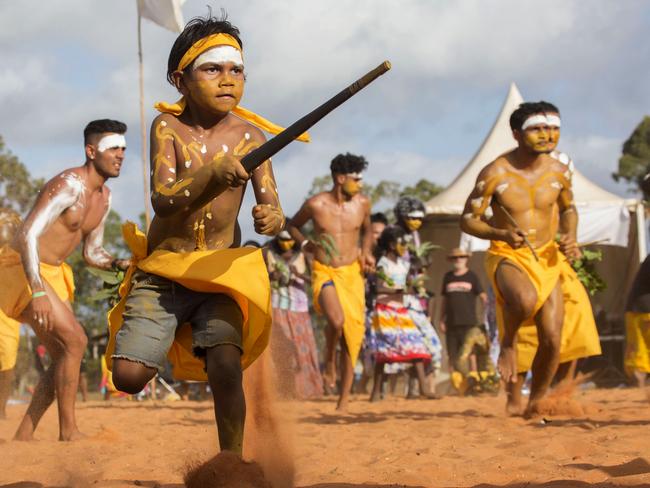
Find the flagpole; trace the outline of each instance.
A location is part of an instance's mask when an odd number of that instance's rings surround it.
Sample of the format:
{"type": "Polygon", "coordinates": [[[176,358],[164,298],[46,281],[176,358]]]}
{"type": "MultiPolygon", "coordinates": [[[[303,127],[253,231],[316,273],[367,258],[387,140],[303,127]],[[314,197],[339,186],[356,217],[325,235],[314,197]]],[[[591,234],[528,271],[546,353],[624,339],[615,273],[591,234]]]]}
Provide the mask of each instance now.
{"type": "Polygon", "coordinates": [[[140,118],[141,140],[141,152],[143,177],[144,199],[145,220],[146,230],[148,230],[151,220],[149,208],[149,201],[148,197],[149,193],[149,178],[147,168],[147,155],[146,132],[144,101],[144,82],[143,57],[141,31],[141,19],[140,10],[138,7],[138,23],[137,27],[138,47],[139,69],[139,82],[140,104],[140,118]]]}
{"type": "MultiPolygon", "coordinates": [[[[145,120],[144,97],[144,81],[143,58],[141,28],[141,23],[140,6],[138,4],[137,28],[138,48],[139,70],[140,117],[141,141],[141,150],[144,194],[144,201],[145,221],[146,231],[148,231],[150,223],[149,200],[148,198],[149,190],[147,164],[146,127],[145,120]]],[[[156,400],[157,396],[156,391],[156,377],[154,376],[149,383],[152,400],[156,400]]]]}

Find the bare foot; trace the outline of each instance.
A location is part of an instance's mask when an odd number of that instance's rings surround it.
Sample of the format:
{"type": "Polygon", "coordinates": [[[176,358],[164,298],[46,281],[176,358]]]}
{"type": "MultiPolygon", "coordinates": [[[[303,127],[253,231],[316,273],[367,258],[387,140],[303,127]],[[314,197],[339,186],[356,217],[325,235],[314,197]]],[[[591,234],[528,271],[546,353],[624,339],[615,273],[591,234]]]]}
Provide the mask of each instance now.
{"type": "Polygon", "coordinates": [[[543,414],[540,410],[540,406],[538,401],[529,401],[528,405],[523,413],[523,417],[528,420],[537,417],[543,414]]]}
{"type": "Polygon", "coordinates": [[[61,433],[59,437],[59,441],[74,441],[86,439],[88,436],[84,434],[77,429],[76,429],[69,434],[65,434],[61,433]]]}
{"type": "Polygon", "coordinates": [[[26,442],[33,441],[35,440],[32,433],[27,433],[17,432],[14,436],[13,440],[22,442],[26,442]]]}
{"type": "Polygon", "coordinates": [[[442,397],[432,392],[425,392],[420,395],[419,398],[427,400],[438,400],[442,399],[442,397]]]}
{"type": "Polygon", "coordinates": [[[501,377],[505,383],[516,382],[517,380],[517,362],[516,351],[514,347],[508,347],[502,346],[497,363],[497,369],[501,377]]]}
{"type": "Polygon", "coordinates": [[[369,401],[372,402],[378,402],[382,400],[380,392],[377,392],[373,391],[370,397],[369,401]]]}

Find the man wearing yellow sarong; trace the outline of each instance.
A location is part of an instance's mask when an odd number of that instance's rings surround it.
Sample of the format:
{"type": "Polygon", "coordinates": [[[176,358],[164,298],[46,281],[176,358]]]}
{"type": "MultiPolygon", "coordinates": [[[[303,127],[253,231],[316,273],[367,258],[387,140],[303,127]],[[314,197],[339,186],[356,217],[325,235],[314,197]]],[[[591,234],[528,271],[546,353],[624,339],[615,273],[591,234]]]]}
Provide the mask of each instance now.
{"type": "Polygon", "coordinates": [[[365,290],[362,272],[374,268],[369,199],[360,193],[362,185],[362,173],[368,165],[364,157],[348,153],[335,156],[330,165],[333,181],[332,189],[309,198],[288,224],[289,231],[306,252],[314,254],[312,282],[315,309],[326,316],[328,324],[326,335],[327,344],[325,380],[330,388],[334,387],[336,380],[336,344],[340,340],[342,348],[340,397],[337,406],[340,411],[346,409],[353,380],[353,370],[365,335],[365,290]],[[305,238],[299,229],[309,221],[313,221],[316,238],[312,241],[305,238]],[[363,231],[363,244],[359,246],[363,231]]]}
{"type": "Polygon", "coordinates": [[[74,405],[79,382],[80,366],[87,342],[86,333],[74,316],[71,305],[74,291],[74,282],[71,268],[64,262],[79,244],[83,242],[83,256],[88,265],[103,269],[128,266],[128,262],[116,260],[103,248],[104,227],[110,211],[111,193],[105,183],[110,178],[119,176],[126,148],[125,134],[127,126],[119,121],[103,119],[90,122],[84,130],[86,164],[67,169],[47,182],[41,190],[34,205],[1,258],[0,281],[3,287],[0,296],[0,308],[6,316],[31,326],[52,359],[51,365],[40,379],[26,413],[15,435],[15,440],[31,440],[38,423],[56,397],[59,417],[59,439],[63,441],[75,440],[83,437],[76,424],[74,405]]]}
{"type": "Polygon", "coordinates": [[[276,133],[282,129],[237,105],[243,94],[245,80],[242,47],[238,29],[224,19],[208,17],[191,20],[176,40],[169,55],[168,79],[183,96],[176,104],[159,103],[155,106],[162,113],[154,119],[151,129],[151,199],[155,215],[146,237],[131,224],[122,229],[133,254],[133,264],[121,288],[122,299],[109,315],[110,339],[107,357],[114,385],[123,392],[137,394],[162,367],[168,355],[174,366],[174,374],[180,379],[208,380],[213,394],[220,447],[241,454],[246,407],[242,383],[242,369],[251,364],[267,346],[270,328],[270,286],[261,250],[240,247],[241,233],[237,219],[247,182],[251,180],[257,203],[252,212],[256,231],[264,235],[275,235],[283,228],[285,219],[281,209],[271,163],[267,161],[250,175],[238,160],[266,141],[260,127],[276,133]]]}
{"type": "Polygon", "coordinates": [[[486,260],[486,267],[497,297],[497,316],[503,327],[501,351],[498,363],[499,372],[507,385],[517,383],[517,336],[523,324],[530,320],[534,321],[539,343],[532,365],[533,377],[529,402],[524,414],[530,416],[537,413],[539,402],[547,392],[559,364],[564,305],[560,279],[562,254],[572,260],[580,255],[576,242],[577,214],[573,199],[571,183],[571,173],[566,166],[550,156],[554,146],[550,139],[550,126],[556,121],[546,111],[545,105],[537,103],[524,103],[511,115],[510,125],[518,145],[516,149],[499,157],[480,171],[476,185],[467,200],[460,227],[467,233],[492,241],[486,260]],[[553,225],[556,206],[559,210],[560,244],[555,243],[556,226],[553,225]],[[488,221],[485,213],[489,207],[493,216],[488,221]]]}
{"type": "Polygon", "coordinates": [[[650,371],[650,257],[647,257],[642,264],[636,276],[627,300],[625,317],[626,329],[626,340],[625,369],[628,374],[634,377],[639,388],[644,388],[647,376],[650,371]]]}

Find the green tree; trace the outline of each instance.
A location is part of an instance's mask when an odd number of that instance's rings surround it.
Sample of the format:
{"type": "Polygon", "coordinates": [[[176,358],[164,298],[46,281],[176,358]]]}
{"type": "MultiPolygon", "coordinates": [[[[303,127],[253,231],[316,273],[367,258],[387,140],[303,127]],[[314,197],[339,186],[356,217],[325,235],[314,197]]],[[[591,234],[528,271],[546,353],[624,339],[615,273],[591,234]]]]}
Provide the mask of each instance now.
{"type": "Polygon", "coordinates": [[[425,179],[420,179],[414,186],[407,186],[402,189],[399,196],[412,196],[426,202],[444,190],[444,187],[425,179]]]}
{"type": "MultiPolygon", "coordinates": [[[[375,185],[372,185],[364,182],[363,189],[363,193],[369,197],[374,207],[382,203],[388,203],[387,207],[391,209],[399,197],[407,195],[417,197],[425,202],[437,194],[441,192],[444,188],[436,184],[425,179],[421,179],[415,185],[402,187],[402,185],[398,182],[387,180],[382,180],[375,185]]],[[[311,188],[308,193],[308,197],[330,189],[332,185],[331,175],[323,175],[313,179],[311,188]]]]}
{"type": "MultiPolygon", "coordinates": [[[[630,136],[623,145],[623,151],[618,163],[618,171],[612,174],[613,179],[618,182],[622,180],[634,185],[634,189],[643,189],[643,177],[650,172],[650,116],[646,116],[638,125],[630,136]]],[[[647,198],[649,193],[647,187],[644,192],[647,198]]]]}
{"type": "Polygon", "coordinates": [[[23,163],[5,147],[5,143],[0,135],[0,207],[11,208],[24,215],[31,207],[44,180],[32,178],[29,172],[23,163]]]}

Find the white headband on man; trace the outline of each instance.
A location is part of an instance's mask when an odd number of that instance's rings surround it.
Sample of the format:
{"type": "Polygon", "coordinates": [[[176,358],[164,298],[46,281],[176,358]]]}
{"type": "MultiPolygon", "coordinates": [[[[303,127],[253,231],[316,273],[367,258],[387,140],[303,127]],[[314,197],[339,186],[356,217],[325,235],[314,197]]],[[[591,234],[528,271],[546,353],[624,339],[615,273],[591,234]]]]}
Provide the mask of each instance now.
{"type": "Polygon", "coordinates": [[[555,127],[561,127],[561,121],[559,116],[551,114],[552,115],[540,114],[533,114],[525,120],[523,124],[521,130],[525,130],[531,126],[540,125],[545,125],[555,127]]]}
{"type": "Polygon", "coordinates": [[[111,134],[105,136],[101,138],[97,145],[97,149],[99,152],[103,152],[108,149],[115,148],[126,148],[126,142],[124,134],[111,134]]]}
{"type": "Polygon", "coordinates": [[[217,46],[204,52],[196,58],[192,65],[192,69],[195,70],[202,65],[208,63],[221,64],[229,62],[239,66],[243,66],[243,60],[241,52],[233,47],[228,45],[223,45],[221,46],[217,46]]]}

